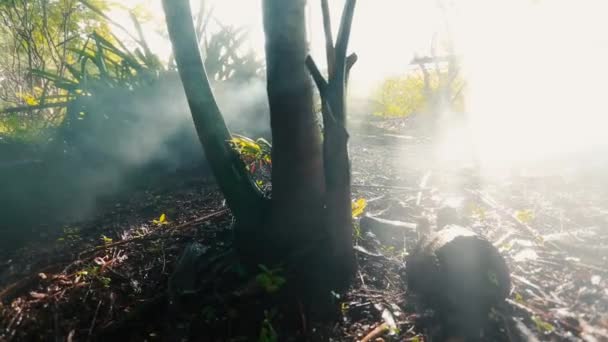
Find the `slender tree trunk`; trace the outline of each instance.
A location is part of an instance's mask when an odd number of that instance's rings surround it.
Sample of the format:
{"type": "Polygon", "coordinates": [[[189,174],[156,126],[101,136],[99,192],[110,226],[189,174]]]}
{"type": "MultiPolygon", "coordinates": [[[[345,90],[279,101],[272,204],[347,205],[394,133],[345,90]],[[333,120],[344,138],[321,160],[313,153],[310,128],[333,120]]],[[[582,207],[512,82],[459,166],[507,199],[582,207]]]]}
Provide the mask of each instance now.
{"type": "Polygon", "coordinates": [[[306,61],[307,66],[319,90],[322,99],[324,128],[324,139],[323,144],[326,192],[325,197],[326,210],[324,218],[324,222],[329,234],[329,242],[328,249],[325,254],[330,281],[335,287],[344,287],[349,283],[356,270],[356,264],[353,248],[353,228],[351,202],[351,182],[350,165],[348,153],[348,144],[346,96],[346,88],[350,71],[357,60],[357,54],[352,54],[347,57],[347,52],[354,12],[357,0],[346,0],[340,25],[340,29],[334,46],[328,2],[328,0],[321,0],[327,52],[328,77],[327,81],[322,75],[313,59],[309,56],[306,61]]]}
{"type": "Polygon", "coordinates": [[[305,7],[306,0],[263,0],[264,26],[266,37],[267,85],[273,141],[272,198],[272,215],[270,228],[279,245],[289,251],[298,245],[304,244],[323,235],[324,229],[322,222],[324,183],[323,155],[321,145],[320,130],[314,114],[312,84],[305,63],[308,52],[306,36],[305,7]]]}
{"type": "MultiPolygon", "coordinates": [[[[175,58],[188,101],[196,131],[214,175],[223,193],[230,208],[238,219],[244,221],[259,221],[259,217],[263,212],[264,201],[260,191],[248,175],[244,165],[238,154],[227,144],[231,137],[214,97],[202,60],[198,46],[189,0],[163,0],[163,4],[169,33],[175,58]]],[[[237,230],[236,234],[249,236],[253,232],[237,230]]],[[[239,225],[241,229],[253,229],[251,225],[239,225]]]]}

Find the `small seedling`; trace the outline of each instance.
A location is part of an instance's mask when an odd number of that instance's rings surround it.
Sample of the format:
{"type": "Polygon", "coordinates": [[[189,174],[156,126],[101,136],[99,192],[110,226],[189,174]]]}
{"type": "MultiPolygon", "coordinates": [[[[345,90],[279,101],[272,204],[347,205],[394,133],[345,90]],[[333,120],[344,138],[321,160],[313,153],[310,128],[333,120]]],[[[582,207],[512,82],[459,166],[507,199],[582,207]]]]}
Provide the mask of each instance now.
{"type": "Polygon", "coordinates": [[[275,313],[273,309],[270,313],[267,311],[264,312],[265,318],[262,323],[258,340],[258,342],[278,342],[278,335],[273,326],[271,321],[275,313]]]}
{"type": "Polygon", "coordinates": [[[286,279],[282,276],[278,274],[283,270],[280,268],[272,269],[272,270],[268,268],[264,265],[258,265],[262,272],[257,275],[256,278],[257,283],[264,288],[267,293],[275,293],[286,283],[286,279]]]}
{"type": "Polygon", "coordinates": [[[533,320],[535,324],[537,329],[543,333],[547,334],[553,332],[555,328],[554,327],[553,325],[541,319],[540,317],[536,316],[532,316],[532,320],[533,320]]]}
{"type": "Polygon", "coordinates": [[[98,279],[102,284],[104,288],[108,288],[110,287],[111,279],[112,278],[100,276],[98,279]]]}
{"type": "Polygon", "coordinates": [[[113,239],[108,237],[104,235],[101,235],[101,240],[102,240],[104,244],[111,244],[113,241],[113,239]]]}

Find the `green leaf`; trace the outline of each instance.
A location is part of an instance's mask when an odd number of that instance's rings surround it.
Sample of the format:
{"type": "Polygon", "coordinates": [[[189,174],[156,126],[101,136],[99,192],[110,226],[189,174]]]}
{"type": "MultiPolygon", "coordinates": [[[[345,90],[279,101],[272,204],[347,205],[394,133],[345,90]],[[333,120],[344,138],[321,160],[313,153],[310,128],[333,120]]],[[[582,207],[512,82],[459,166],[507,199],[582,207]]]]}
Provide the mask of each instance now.
{"type": "Polygon", "coordinates": [[[551,324],[541,319],[540,317],[536,316],[532,316],[532,320],[533,320],[538,330],[546,334],[553,332],[556,328],[551,324]]]}
{"type": "Polygon", "coordinates": [[[107,66],[106,68],[104,53],[103,54],[103,49],[100,42],[97,38],[98,36],[94,37],[97,49],[95,57],[96,65],[98,66],[101,73],[103,77],[107,77],[108,75],[107,66]]]}
{"type": "Polygon", "coordinates": [[[74,78],[78,81],[80,81],[82,77],[82,73],[72,65],[66,64],[66,68],[74,78]]]}
{"type": "Polygon", "coordinates": [[[32,75],[40,77],[46,79],[55,83],[69,84],[72,85],[77,86],[77,84],[70,80],[66,78],[56,74],[53,74],[49,72],[42,70],[36,69],[32,69],[34,70],[31,70],[32,75]]]}

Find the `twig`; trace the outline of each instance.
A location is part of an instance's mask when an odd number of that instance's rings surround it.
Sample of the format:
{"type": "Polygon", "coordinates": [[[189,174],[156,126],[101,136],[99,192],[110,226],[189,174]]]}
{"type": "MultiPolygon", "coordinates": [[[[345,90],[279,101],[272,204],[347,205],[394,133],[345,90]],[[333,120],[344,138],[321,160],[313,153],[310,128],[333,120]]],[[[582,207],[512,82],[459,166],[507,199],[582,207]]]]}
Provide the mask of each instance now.
{"type": "Polygon", "coordinates": [[[162,252],[162,256],[163,264],[161,272],[161,274],[163,274],[165,273],[166,265],[166,255],[164,245],[164,241],[161,246],[162,252]]]}
{"type": "MultiPolygon", "coordinates": [[[[534,228],[525,223],[520,221],[515,215],[506,208],[497,202],[488,195],[485,195],[479,191],[467,189],[468,192],[476,196],[484,203],[493,209],[501,213],[528,233],[537,241],[543,241],[542,235],[537,232],[534,228]]],[[[550,241],[544,241],[543,243],[550,246],[555,249],[559,251],[564,251],[554,243],[550,241]]]]}
{"type": "Polygon", "coordinates": [[[0,293],[0,302],[3,302],[12,298],[13,295],[20,292],[25,288],[32,284],[38,277],[38,274],[43,273],[49,273],[56,270],[61,268],[63,262],[47,266],[4,288],[0,293]]]}
{"type": "Polygon", "coordinates": [[[358,184],[353,184],[352,187],[355,188],[366,188],[370,189],[387,190],[410,191],[414,191],[414,189],[409,187],[391,186],[386,186],[358,184]]]}
{"type": "MultiPolygon", "coordinates": [[[[125,240],[120,241],[99,246],[87,251],[85,251],[79,254],[79,258],[100,251],[130,243],[135,242],[144,241],[161,237],[155,232],[125,240]]],[[[170,228],[162,231],[165,233],[177,230],[196,225],[216,217],[218,217],[228,213],[229,209],[224,209],[213,213],[196,219],[170,228]]]]}
{"type": "Polygon", "coordinates": [[[359,269],[358,274],[359,275],[362,285],[363,288],[366,288],[366,286],[363,276],[362,272],[359,269]]]}
{"type": "Polygon", "coordinates": [[[558,301],[554,299],[547,293],[541,288],[537,285],[525,278],[515,274],[511,274],[511,279],[512,279],[522,284],[526,285],[530,288],[534,289],[539,294],[534,294],[533,290],[532,292],[538,299],[542,299],[546,302],[551,302],[560,305],[565,305],[565,303],[558,298],[556,298],[560,301],[558,301]]]}
{"type": "Polygon", "coordinates": [[[382,324],[378,326],[365,336],[360,342],[367,342],[372,341],[381,336],[389,330],[389,328],[387,324],[386,323],[382,323],[382,324]]]}
{"type": "Polygon", "coordinates": [[[419,185],[419,189],[420,189],[417,195],[416,206],[420,206],[422,201],[423,191],[425,189],[428,182],[432,174],[433,173],[429,170],[423,176],[419,185]]]}
{"type": "Polygon", "coordinates": [[[92,336],[93,330],[98,316],[99,310],[101,306],[102,302],[102,300],[100,300],[96,308],[91,325],[88,331],[88,334],[87,341],[90,341],[92,336]]]}

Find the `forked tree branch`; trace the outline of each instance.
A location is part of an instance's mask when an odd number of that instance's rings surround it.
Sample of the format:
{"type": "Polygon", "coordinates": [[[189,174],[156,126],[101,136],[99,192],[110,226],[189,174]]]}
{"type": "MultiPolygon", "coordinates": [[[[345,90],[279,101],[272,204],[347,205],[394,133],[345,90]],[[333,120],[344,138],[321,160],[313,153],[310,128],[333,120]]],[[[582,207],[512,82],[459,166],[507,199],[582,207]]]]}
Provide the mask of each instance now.
{"type": "MultiPolygon", "coordinates": [[[[338,128],[348,137],[348,133],[345,126],[337,121],[337,120],[333,114],[332,107],[329,105],[330,91],[329,85],[321,73],[318,67],[311,56],[307,56],[306,61],[306,66],[311,74],[320,94],[322,102],[322,106],[323,124],[326,129],[325,134],[329,132],[327,129],[331,130],[334,126],[338,128]]],[[[356,58],[354,58],[354,62],[356,62],[356,58]]],[[[356,54],[351,55],[356,57],[356,54]]]]}
{"type": "Polygon", "coordinates": [[[356,2],[356,0],[347,0],[342,15],[340,27],[336,41],[335,54],[335,73],[332,78],[335,77],[338,81],[343,82],[345,81],[346,69],[346,55],[348,47],[356,2]]]}
{"type": "Polygon", "coordinates": [[[349,269],[346,274],[354,274],[355,268],[352,235],[353,224],[352,220],[350,163],[348,153],[348,133],[346,127],[346,107],[345,103],[347,79],[350,70],[357,60],[357,54],[346,56],[353,18],[356,0],[346,0],[339,31],[335,47],[332,42],[329,13],[327,0],[321,0],[326,38],[328,62],[328,80],[325,79],[310,55],[306,60],[306,64],[321,94],[324,131],[323,149],[326,192],[325,196],[326,214],[326,224],[329,229],[333,260],[354,261],[341,265],[349,269]]]}

